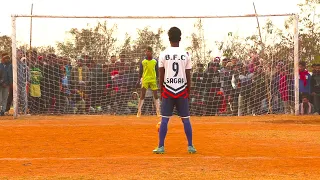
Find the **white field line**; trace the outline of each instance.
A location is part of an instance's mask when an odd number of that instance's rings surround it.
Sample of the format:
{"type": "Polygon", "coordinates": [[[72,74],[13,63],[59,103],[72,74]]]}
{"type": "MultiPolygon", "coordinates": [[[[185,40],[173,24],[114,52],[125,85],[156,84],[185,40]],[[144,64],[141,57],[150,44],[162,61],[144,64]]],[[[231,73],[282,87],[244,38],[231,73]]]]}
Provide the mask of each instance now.
{"type": "MultiPolygon", "coordinates": [[[[158,120],[153,123],[149,122],[145,123],[134,122],[122,123],[111,123],[91,124],[90,123],[84,124],[49,124],[51,123],[45,124],[31,124],[33,123],[28,124],[0,124],[0,127],[92,127],[105,126],[124,125],[152,125],[157,124],[158,120]]],[[[196,122],[192,124],[196,125],[201,124],[203,125],[208,124],[252,124],[264,124],[277,125],[273,123],[259,122],[235,122],[231,121],[229,122],[209,122],[198,123],[196,122]]],[[[320,125],[312,124],[301,124],[289,123],[284,125],[287,125],[285,126],[292,125],[297,125],[301,126],[302,125],[314,126],[318,126],[320,125]]]]}
{"type": "Polygon", "coordinates": [[[116,160],[123,159],[138,160],[159,159],[208,159],[212,159],[233,160],[274,160],[301,159],[315,159],[320,160],[320,156],[300,156],[282,157],[278,157],[258,156],[236,157],[213,156],[198,156],[190,155],[189,157],[175,156],[158,155],[154,155],[154,157],[146,156],[131,156],[133,157],[127,156],[103,157],[79,157],[69,158],[49,157],[29,158],[0,158],[0,161],[23,161],[44,160],[52,160],[67,161],[88,160],[116,160]]]}

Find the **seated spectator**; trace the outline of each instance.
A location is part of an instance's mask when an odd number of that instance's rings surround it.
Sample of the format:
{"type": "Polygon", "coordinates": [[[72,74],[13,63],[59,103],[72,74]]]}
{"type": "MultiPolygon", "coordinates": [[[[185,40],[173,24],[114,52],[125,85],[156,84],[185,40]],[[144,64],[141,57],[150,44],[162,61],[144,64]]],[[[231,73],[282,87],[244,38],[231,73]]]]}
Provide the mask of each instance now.
{"type": "Polygon", "coordinates": [[[299,108],[299,114],[302,115],[310,115],[314,113],[314,106],[310,103],[308,98],[307,96],[303,96],[302,99],[302,103],[300,103],[299,108]]]}
{"type": "Polygon", "coordinates": [[[132,92],[131,100],[130,98],[127,104],[128,107],[130,111],[130,114],[136,114],[138,106],[139,96],[138,98],[138,93],[134,92],[133,94],[132,92]]]}

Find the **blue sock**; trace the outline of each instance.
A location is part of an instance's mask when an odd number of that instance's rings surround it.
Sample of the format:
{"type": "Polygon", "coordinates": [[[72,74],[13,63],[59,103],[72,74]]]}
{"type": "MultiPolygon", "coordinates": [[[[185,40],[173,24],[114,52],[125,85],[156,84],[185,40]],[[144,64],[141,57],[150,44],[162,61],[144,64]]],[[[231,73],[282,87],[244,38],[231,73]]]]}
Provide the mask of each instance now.
{"type": "Polygon", "coordinates": [[[166,117],[162,117],[161,123],[159,131],[159,146],[157,147],[161,147],[164,146],[164,142],[167,132],[167,128],[169,120],[170,119],[166,117]]]}
{"type": "Polygon", "coordinates": [[[189,118],[184,118],[183,120],[182,118],[183,125],[184,123],[184,129],[188,142],[188,146],[193,146],[192,139],[192,129],[191,124],[189,118]]]}

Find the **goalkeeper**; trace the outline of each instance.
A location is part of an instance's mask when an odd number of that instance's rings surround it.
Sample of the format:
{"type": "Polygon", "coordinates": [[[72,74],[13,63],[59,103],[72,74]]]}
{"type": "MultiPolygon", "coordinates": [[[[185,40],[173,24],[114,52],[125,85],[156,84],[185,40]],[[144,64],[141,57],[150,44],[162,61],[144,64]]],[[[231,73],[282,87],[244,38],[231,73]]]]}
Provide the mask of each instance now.
{"type": "MultiPolygon", "coordinates": [[[[160,107],[159,100],[157,92],[158,88],[157,84],[158,68],[158,61],[153,58],[152,53],[152,49],[151,47],[147,47],[146,52],[146,58],[141,62],[140,67],[139,76],[139,80],[141,80],[141,95],[139,100],[138,107],[137,117],[141,117],[141,110],[144,102],[146,91],[150,88],[153,92],[154,101],[156,109],[156,113],[159,118],[160,114],[160,107]]],[[[139,84],[139,81],[136,83],[139,84]]]]}

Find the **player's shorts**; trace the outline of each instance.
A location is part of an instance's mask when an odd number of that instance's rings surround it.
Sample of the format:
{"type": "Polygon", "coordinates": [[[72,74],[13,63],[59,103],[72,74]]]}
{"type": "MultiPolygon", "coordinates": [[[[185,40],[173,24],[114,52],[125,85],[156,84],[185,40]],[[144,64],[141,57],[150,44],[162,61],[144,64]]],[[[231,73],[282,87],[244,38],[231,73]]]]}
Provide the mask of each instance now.
{"type": "Polygon", "coordinates": [[[189,106],[188,98],[181,97],[177,98],[167,97],[169,98],[162,98],[161,109],[161,115],[164,117],[171,117],[173,114],[174,107],[175,107],[177,111],[179,116],[182,118],[188,118],[190,117],[189,106]]]}
{"type": "Polygon", "coordinates": [[[156,82],[143,82],[142,80],[142,88],[149,89],[150,88],[152,90],[158,90],[158,87],[156,82]]]}

